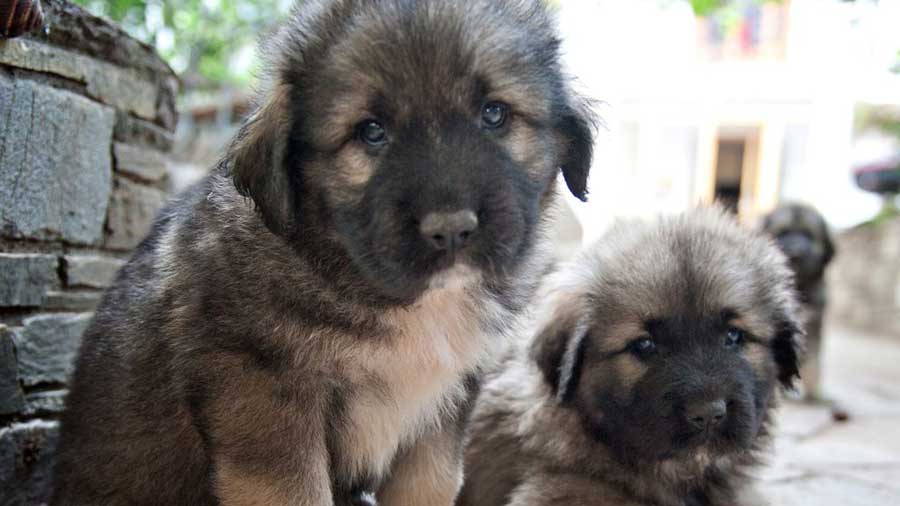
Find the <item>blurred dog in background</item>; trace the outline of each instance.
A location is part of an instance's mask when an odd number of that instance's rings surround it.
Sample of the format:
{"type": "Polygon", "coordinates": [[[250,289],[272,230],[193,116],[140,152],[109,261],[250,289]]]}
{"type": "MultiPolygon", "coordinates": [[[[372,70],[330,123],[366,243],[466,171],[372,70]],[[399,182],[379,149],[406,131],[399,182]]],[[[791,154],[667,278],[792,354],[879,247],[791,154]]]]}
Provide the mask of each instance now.
{"type": "Polygon", "coordinates": [[[821,357],[823,320],[827,300],[825,272],[835,253],[835,247],[826,222],[822,215],[812,207],[804,204],[788,204],[779,207],[764,217],[762,225],[764,231],[773,237],[788,259],[794,274],[795,286],[802,304],[802,316],[807,337],[807,357],[801,369],[801,375],[805,398],[814,401],[823,399],[821,384],[821,357]]]}

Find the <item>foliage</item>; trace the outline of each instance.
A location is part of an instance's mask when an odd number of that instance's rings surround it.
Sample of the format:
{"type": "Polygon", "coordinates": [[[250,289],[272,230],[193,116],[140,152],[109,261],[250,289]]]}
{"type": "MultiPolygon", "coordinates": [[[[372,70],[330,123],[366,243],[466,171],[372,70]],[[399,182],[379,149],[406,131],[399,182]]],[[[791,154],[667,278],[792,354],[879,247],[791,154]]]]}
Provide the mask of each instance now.
{"type": "Polygon", "coordinates": [[[755,4],[770,3],[781,3],[782,0],[747,0],[743,1],[727,0],[690,0],[690,3],[696,15],[703,17],[718,14],[732,15],[737,10],[748,4],[755,3],[755,4]]]}
{"type": "MultiPolygon", "coordinates": [[[[254,51],[257,37],[264,36],[271,27],[290,10],[293,0],[71,0],[96,14],[108,17],[134,36],[154,46],[158,51],[182,77],[187,88],[192,89],[247,85],[253,78],[256,62],[254,51]]],[[[783,1],[779,0],[658,0],[662,2],[674,1],[689,2],[698,16],[715,16],[727,27],[736,19],[747,5],[783,1]]],[[[582,0],[544,0],[555,10],[565,1],[577,2],[582,0]]]]}
{"type": "Polygon", "coordinates": [[[290,8],[292,0],[72,0],[95,14],[108,17],[134,36],[154,46],[158,51],[182,77],[189,88],[215,87],[221,85],[246,85],[252,78],[255,64],[254,51],[258,37],[263,36],[290,8]]]}

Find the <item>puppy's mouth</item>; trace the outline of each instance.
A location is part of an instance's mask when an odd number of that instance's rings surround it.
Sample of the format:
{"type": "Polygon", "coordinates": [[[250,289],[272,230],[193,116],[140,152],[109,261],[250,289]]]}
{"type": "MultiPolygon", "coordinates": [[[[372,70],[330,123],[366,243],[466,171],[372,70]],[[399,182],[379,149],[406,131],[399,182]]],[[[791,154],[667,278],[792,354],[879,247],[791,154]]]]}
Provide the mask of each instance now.
{"type": "Polygon", "coordinates": [[[728,427],[717,428],[700,430],[680,435],[673,440],[672,451],[666,456],[670,458],[690,459],[695,460],[701,457],[715,458],[722,457],[741,452],[745,448],[752,443],[753,437],[748,439],[735,433],[728,427]]]}
{"type": "Polygon", "coordinates": [[[471,287],[477,284],[481,278],[480,272],[464,262],[455,263],[431,276],[428,283],[428,288],[432,290],[463,290],[471,287]]]}
{"type": "Polygon", "coordinates": [[[472,269],[473,259],[471,253],[471,247],[465,246],[466,247],[455,248],[444,251],[434,252],[430,255],[429,262],[429,275],[434,276],[459,268],[467,268],[472,269]]]}
{"type": "Polygon", "coordinates": [[[696,432],[692,435],[683,443],[683,447],[689,450],[694,450],[707,448],[716,446],[722,436],[717,429],[704,429],[696,432]]]}

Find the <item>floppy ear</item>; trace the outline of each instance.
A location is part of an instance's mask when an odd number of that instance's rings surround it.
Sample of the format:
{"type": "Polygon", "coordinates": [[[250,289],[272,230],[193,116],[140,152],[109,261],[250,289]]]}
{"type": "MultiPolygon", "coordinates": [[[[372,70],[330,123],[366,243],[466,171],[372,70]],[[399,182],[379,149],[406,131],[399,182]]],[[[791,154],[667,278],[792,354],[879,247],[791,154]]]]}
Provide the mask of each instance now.
{"type": "Polygon", "coordinates": [[[295,199],[285,161],[285,155],[292,118],[291,97],[292,87],[283,84],[274,87],[251,117],[246,121],[228,150],[227,161],[235,186],[241,194],[252,199],[268,228],[275,234],[283,235],[292,227],[295,199]]]}
{"type": "Polygon", "coordinates": [[[800,367],[805,350],[805,334],[797,320],[789,316],[784,318],[777,328],[776,335],[772,343],[772,349],[778,372],[778,379],[785,388],[794,389],[794,380],[800,378],[800,367]]]}
{"type": "Polygon", "coordinates": [[[555,316],[539,331],[530,348],[530,357],[537,365],[547,383],[559,401],[565,402],[571,399],[578,384],[584,352],[584,344],[586,340],[586,326],[580,323],[576,314],[569,308],[559,308],[562,313],[555,316]]]}
{"type": "Polygon", "coordinates": [[[823,232],[822,238],[824,245],[824,250],[823,267],[829,264],[835,255],[836,251],[832,236],[824,219],[825,218],[820,218],[823,232]]]}
{"type": "Polygon", "coordinates": [[[567,105],[558,127],[566,143],[561,165],[561,170],[567,185],[572,194],[583,201],[587,200],[589,172],[591,168],[593,155],[594,135],[596,128],[596,119],[586,104],[579,107],[567,105]]]}
{"type": "Polygon", "coordinates": [[[774,211],[765,215],[762,221],[761,230],[765,233],[771,235],[771,231],[773,220],[773,215],[774,211]]]}

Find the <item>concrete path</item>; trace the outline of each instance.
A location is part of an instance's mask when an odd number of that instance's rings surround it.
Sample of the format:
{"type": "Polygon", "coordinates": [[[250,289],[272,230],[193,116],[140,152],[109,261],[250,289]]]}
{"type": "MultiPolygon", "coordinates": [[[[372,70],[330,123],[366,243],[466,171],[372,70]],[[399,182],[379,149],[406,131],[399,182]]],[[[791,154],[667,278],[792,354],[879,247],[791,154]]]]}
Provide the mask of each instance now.
{"type": "Polygon", "coordinates": [[[825,389],[829,396],[849,412],[850,418],[847,422],[834,422],[829,408],[789,402],[784,405],[780,414],[775,453],[770,467],[760,473],[759,491],[772,506],[900,506],[900,336],[874,336],[833,325],[826,329],[825,348],[825,389]]]}

